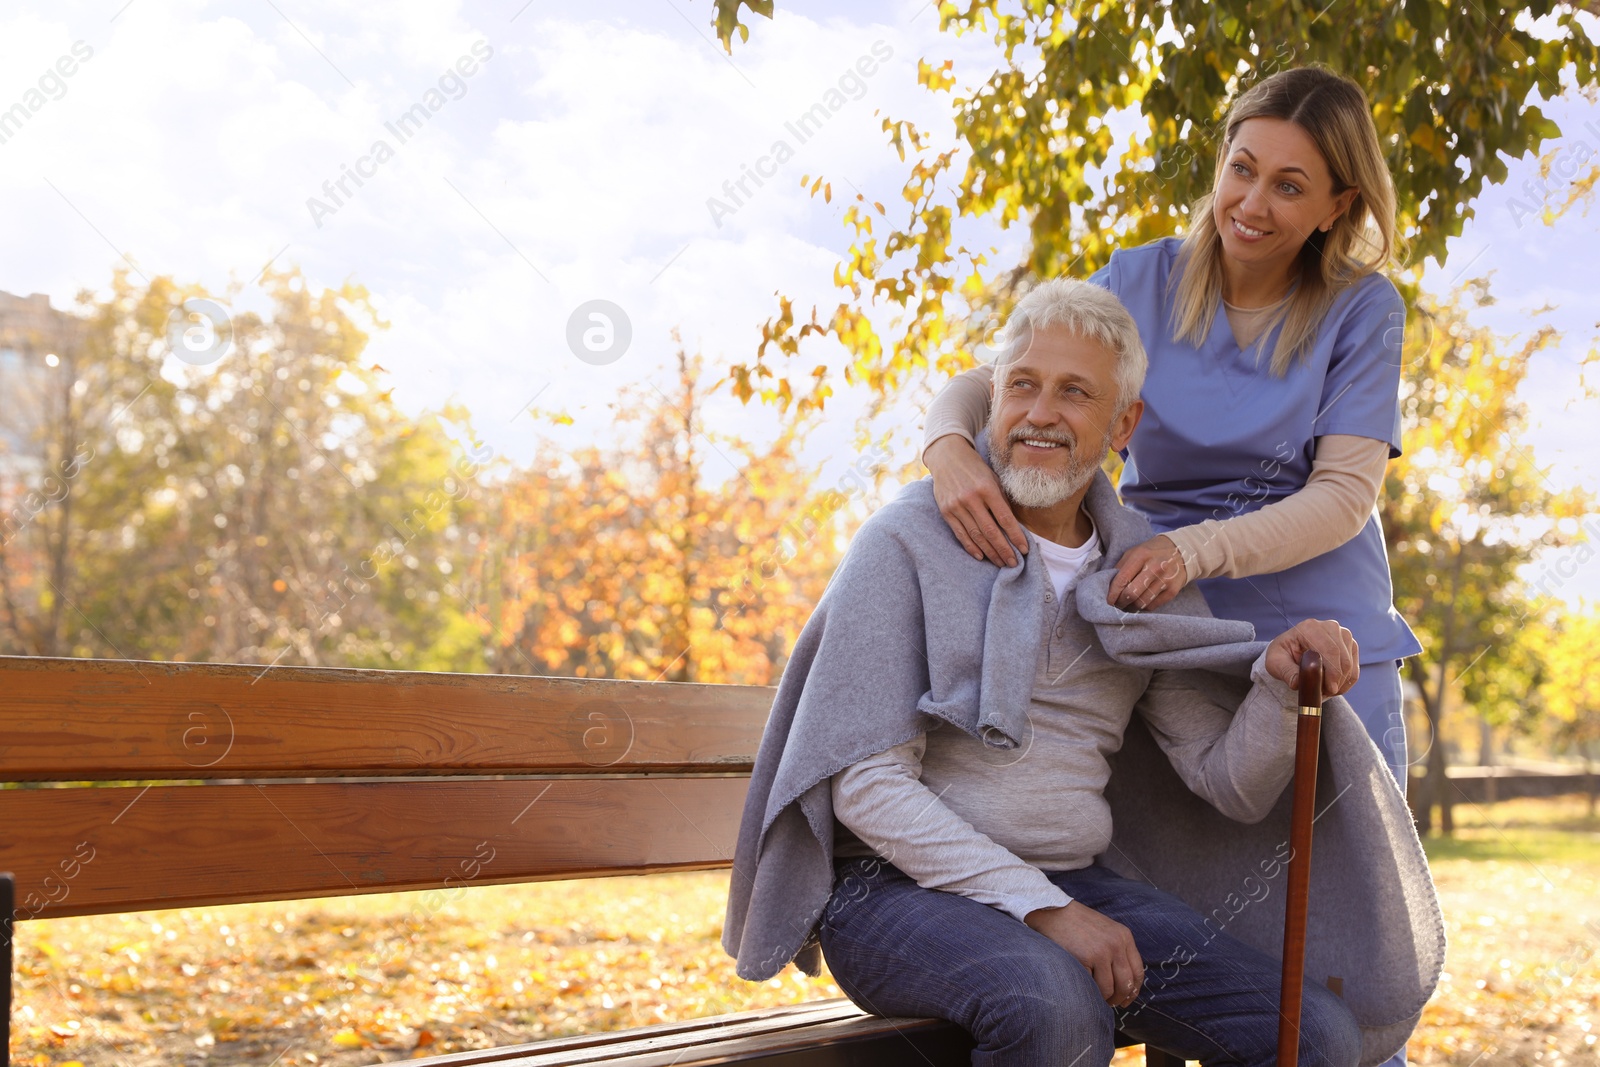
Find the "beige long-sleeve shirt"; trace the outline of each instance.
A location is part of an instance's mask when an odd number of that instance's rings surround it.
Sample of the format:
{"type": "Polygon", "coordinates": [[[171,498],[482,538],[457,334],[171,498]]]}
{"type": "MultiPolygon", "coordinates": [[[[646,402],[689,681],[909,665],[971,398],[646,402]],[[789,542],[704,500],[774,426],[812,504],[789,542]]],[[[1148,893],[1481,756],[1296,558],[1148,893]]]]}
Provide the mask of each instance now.
{"type": "MultiPolygon", "coordinates": [[[[1222,576],[1238,578],[1284,570],[1335,549],[1358,534],[1376,505],[1388,459],[1389,443],[1356,435],[1328,435],[1317,438],[1311,471],[1305,487],[1282,500],[1225,520],[1208,520],[1166,533],[1181,553],[1189,581],[1222,576]]],[[[954,434],[974,443],[989,414],[994,367],[985,364],[954,377],[936,397],[926,416],[924,450],[941,437],[954,434]]]]}

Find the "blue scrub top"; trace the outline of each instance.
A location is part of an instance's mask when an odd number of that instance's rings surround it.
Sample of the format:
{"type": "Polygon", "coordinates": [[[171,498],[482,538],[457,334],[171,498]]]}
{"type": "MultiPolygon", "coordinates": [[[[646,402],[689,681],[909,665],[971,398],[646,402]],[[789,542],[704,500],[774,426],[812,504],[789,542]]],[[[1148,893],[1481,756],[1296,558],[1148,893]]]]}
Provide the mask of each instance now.
{"type": "MultiPolygon", "coordinates": [[[[1404,304],[1390,280],[1375,273],[1342,291],[1328,311],[1308,358],[1294,363],[1283,378],[1273,376],[1269,365],[1278,330],[1267,336],[1264,352],[1240,350],[1223,309],[1218,307],[1208,339],[1199,347],[1172,338],[1170,280],[1182,242],[1169,238],[1117,253],[1091,280],[1115,293],[1134,317],[1150,361],[1142,395],[1146,409],[1128,447],[1119,488],[1125,502],[1148,517],[1158,533],[1210,519],[1224,520],[1283,499],[1307,485],[1317,436],[1343,433],[1387,441],[1391,458],[1401,455],[1399,390],[1404,304]]],[[[1394,660],[1419,653],[1421,646],[1395,608],[1382,530],[1375,512],[1356,536],[1338,548],[1283,571],[1238,579],[1219,577],[1197,583],[1216,616],[1251,622],[1261,639],[1269,639],[1306,618],[1333,618],[1353,632],[1365,664],[1394,660]]]]}

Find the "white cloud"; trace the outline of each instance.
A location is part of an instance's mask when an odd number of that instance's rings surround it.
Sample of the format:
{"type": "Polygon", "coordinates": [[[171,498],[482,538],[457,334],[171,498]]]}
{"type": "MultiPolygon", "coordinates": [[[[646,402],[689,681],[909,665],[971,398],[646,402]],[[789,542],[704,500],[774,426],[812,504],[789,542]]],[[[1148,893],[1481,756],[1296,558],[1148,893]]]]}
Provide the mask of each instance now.
{"type": "MultiPolygon", "coordinates": [[[[145,271],[198,281],[217,292],[252,279],[271,255],[304,268],[316,284],[364,283],[393,327],[372,340],[372,357],[392,370],[396,400],[414,412],[454,397],[470,407],[497,450],[526,455],[531,430],[509,419],[541,387],[540,406],[577,408],[665,366],[673,327],[716,368],[753,358],[758,326],[776,310],[775,290],[794,296],[798,315],[837,303],[831,268],[850,241],[838,218],[853,186],[897,211],[904,170],[881,130],[883,114],[913,120],[946,147],[952,139],[945,101],[914,84],[916,58],[957,58],[957,71],[979,71],[994,49],[983,35],[939,35],[933,10],[921,2],[780,6],[776,22],[748,15],[753,35],[729,57],[709,41],[709,4],[684,0],[606,4],[552,13],[543,5],[446,4],[415,0],[383,6],[381,18],[353,0],[289,0],[217,10],[196,0],[171,5],[137,0],[110,21],[115,6],[37,1],[11,5],[0,23],[0,104],[15,100],[78,39],[95,54],[0,152],[0,194],[11,208],[11,247],[29,250],[0,264],[0,289],[49,293],[63,307],[80,287],[101,287],[124,251],[145,271]],[[494,53],[451,99],[318,228],[305,203],[367,153],[394,121],[481,39],[494,53]],[[566,350],[566,318],[590,298],[615,300],[633,320],[633,350],[609,368],[586,365],[566,350]],[[706,204],[782,140],[796,153],[717,226],[706,204]],[[802,145],[787,125],[841,88],[843,105],[802,145]],[[831,205],[800,190],[801,174],[826,175],[834,185],[831,205]],[[880,40],[894,55],[869,77],[851,73],[880,40]]],[[[1515,226],[1492,191],[1458,243],[1488,245],[1507,307],[1540,286],[1563,286],[1564,308],[1595,321],[1573,260],[1592,265],[1596,220],[1575,215],[1556,230],[1515,226]]],[[[1551,413],[1561,376],[1538,377],[1539,449],[1561,447],[1598,482],[1592,425],[1551,413]]],[[[717,428],[758,438],[771,431],[771,412],[714,399],[717,428]]],[[[816,453],[849,452],[850,414],[860,398],[843,396],[816,453]]],[[[971,243],[1016,248],[1019,235],[975,225],[971,243]]]]}
{"type": "MultiPolygon", "coordinates": [[[[541,404],[580,404],[663,365],[674,326],[717,367],[752,357],[759,324],[775,310],[774,290],[829,306],[831,268],[846,240],[837,215],[851,182],[888,201],[899,163],[885,147],[876,107],[928,121],[938,114],[914,80],[914,59],[937,34],[931,12],[907,27],[914,5],[880,5],[881,25],[782,13],[729,58],[708,42],[707,10],[643,4],[576,16],[443,6],[418,1],[385,8],[380,32],[369,12],[352,3],[263,5],[221,15],[197,3],[174,7],[135,2],[111,23],[97,6],[33,4],[0,25],[5,70],[42,69],[79,38],[95,50],[67,91],[0,152],[0,193],[15,205],[28,256],[0,267],[0,288],[49,292],[60,307],[82,286],[100,287],[123,252],[146,274],[167,273],[221,290],[250,280],[277,251],[323,285],[352,279],[368,286],[393,328],[373,338],[372,357],[392,370],[396,399],[414,411],[456,396],[512,454],[526,447],[526,431],[494,428],[541,385],[552,383],[541,404]],[[617,301],[634,320],[634,351],[611,368],[588,367],[566,350],[565,321],[575,306],[597,296],[617,301]],[[404,145],[384,126],[416,103],[475,41],[486,41],[494,56],[404,145]],[[705,204],[784,137],[796,155],[717,227],[705,204]],[[307,208],[381,139],[395,151],[357,190],[348,184],[319,228],[307,208]],[[840,86],[851,98],[802,146],[784,126],[840,86]],[[808,197],[798,185],[807,172],[834,178],[835,204],[808,197]],[[867,78],[853,68],[875,43],[894,56],[867,78]]],[[[771,414],[716,400],[717,421],[731,431],[765,435],[771,414]]]]}

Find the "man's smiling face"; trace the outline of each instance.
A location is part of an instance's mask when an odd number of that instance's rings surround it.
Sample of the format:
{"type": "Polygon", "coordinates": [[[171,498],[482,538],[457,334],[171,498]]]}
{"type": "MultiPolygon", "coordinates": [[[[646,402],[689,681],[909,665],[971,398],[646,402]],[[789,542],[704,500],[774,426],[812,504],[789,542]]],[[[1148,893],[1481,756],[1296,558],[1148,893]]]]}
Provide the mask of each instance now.
{"type": "Polygon", "coordinates": [[[1055,325],[1031,331],[1024,351],[998,370],[990,428],[990,458],[1008,495],[1022,508],[1045,508],[1061,503],[1085,487],[1109,450],[1126,446],[1143,404],[1136,400],[1123,409],[1116,381],[1117,356],[1108,346],[1063,327],[1055,325]]]}

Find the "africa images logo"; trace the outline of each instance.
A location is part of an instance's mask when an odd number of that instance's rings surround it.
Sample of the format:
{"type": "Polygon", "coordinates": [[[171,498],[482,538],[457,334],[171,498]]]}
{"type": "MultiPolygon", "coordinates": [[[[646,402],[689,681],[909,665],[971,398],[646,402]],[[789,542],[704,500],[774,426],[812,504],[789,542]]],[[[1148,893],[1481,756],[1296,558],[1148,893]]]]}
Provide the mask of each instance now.
{"type": "MultiPolygon", "coordinates": [[[[894,54],[892,47],[880,39],[870,47],[870,55],[863,55],[840,75],[834,87],[830,87],[818,101],[794,120],[783,124],[798,145],[803,145],[818,133],[828,121],[851,101],[861,99],[868,91],[867,79],[877,72],[894,54]]],[[[785,138],[779,137],[772,144],[768,152],[757,159],[753,168],[748,164],[743,164],[741,176],[723,182],[722,191],[726,199],[708,197],[706,202],[711,218],[718,228],[722,227],[724,217],[735,214],[754,194],[749,187],[750,181],[760,188],[796,155],[796,148],[785,138]]]]}
{"type": "MultiPolygon", "coordinates": [[[[479,40],[470,47],[471,55],[463,55],[437,79],[437,87],[429,87],[417,102],[391,122],[385,122],[385,129],[393,136],[396,145],[403,145],[423,129],[432,117],[451,101],[461,99],[469,91],[466,79],[476,74],[495,54],[487,41],[479,40]]],[[[358,158],[354,164],[341,164],[341,174],[323,182],[322,191],[326,199],[310,196],[305,203],[313,221],[320,230],[325,217],[333,215],[356,195],[349,183],[353,182],[357,190],[364,185],[364,179],[375,178],[379,167],[394,158],[397,148],[381,136],[370,147],[368,153],[358,158]]]]}

